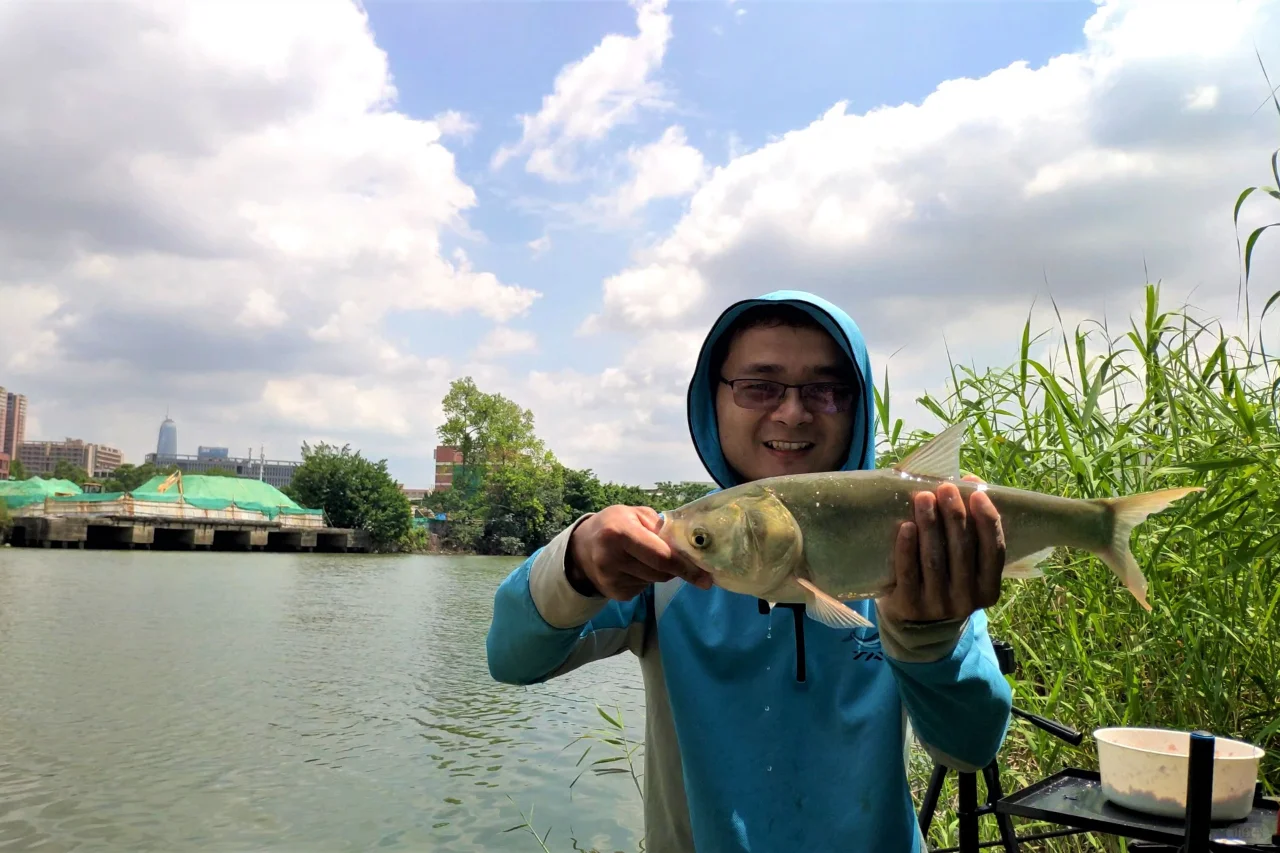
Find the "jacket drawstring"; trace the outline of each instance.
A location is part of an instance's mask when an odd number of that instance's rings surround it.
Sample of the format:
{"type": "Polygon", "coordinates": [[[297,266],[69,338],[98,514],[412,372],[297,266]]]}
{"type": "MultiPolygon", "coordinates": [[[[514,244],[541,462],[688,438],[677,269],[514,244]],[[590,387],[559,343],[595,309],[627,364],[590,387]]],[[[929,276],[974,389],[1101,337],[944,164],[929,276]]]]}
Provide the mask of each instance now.
{"type": "MultiPolygon", "coordinates": [[[[806,682],[804,622],[805,604],[801,603],[792,604],[786,603],[777,606],[791,609],[793,613],[796,642],[796,680],[801,683],[806,682]]],[[[758,610],[761,615],[769,615],[770,611],[768,603],[762,599],[758,599],[758,610]]]]}

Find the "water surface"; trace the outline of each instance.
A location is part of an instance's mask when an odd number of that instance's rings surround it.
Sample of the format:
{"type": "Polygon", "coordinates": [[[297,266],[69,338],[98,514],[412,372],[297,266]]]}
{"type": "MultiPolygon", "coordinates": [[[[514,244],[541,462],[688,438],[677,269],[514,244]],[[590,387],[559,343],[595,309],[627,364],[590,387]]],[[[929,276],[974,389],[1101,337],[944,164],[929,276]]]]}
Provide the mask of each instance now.
{"type": "Polygon", "coordinates": [[[330,851],[365,850],[539,851],[527,831],[504,833],[533,808],[533,822],[554,850],[589,849],[635,851],[642,826],[640,799],[629,776],[585,777],[570,791],[584,745],[564,749],[575,737],[604,726],[593,703],[621,707],[634,737],[642,733],[643,693],[636,661],[625,654],[536,687],[497,685],[488,675],[483,648],[495,587],[518,560],[458,557],[27,550],[0,547],[0,850],[330,851]]]}

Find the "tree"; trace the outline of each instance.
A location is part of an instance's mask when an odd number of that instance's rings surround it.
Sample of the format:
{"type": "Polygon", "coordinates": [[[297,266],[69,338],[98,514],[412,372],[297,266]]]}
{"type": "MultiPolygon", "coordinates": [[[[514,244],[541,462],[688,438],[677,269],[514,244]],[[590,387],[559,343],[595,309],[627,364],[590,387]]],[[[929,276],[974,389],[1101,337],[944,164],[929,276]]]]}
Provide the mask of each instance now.
{"type": "Polygon", "coordinates": [[[160,469],[153,463],[148,462],[138,466],[129,463],[125,463],[116,468],[107,479],[103,480],[103,491],[108,492],[131,492],[158,475],[167,476],[178,469],[178,465],[170,465],[160,469]]]}
{"type": "Polygon", "coordinates": [[[483,468],[505,464],[523,454],[542,452],[542,442],[535,436],[533,413],[501,395],[481,392],[469,376],[452,382],[443,404],[446,421],[436,430],[442,444],[455,447],[461,452],[464,466],[483,468]]]}
{"type": "Polygon", "coordinates": [[[24,480],[29,479],[29,475],[26,470],[22,462],[15,458],[10,461],[10,478],[14,480],[24,480]]]}
{"type": "Polygon", "coordinates": [[[60,460],[56,464],[51,478],[68,480],[81,487],[89,477],[85,469],[64,460],[60,460]]]}
{"type": "Polygon", "coordinates": [[[304,442],[302,446],[302,463],[295,472],[291,484],[283,491],[303,506],[323,509],[334,526],[364,530],[369,533],[375,547],[387,547],[397,542],[408,533],[412,525],[412,508],[407,498],[387,471],[385,459],[374,463],[346,445],[340,448],[322,443],[313,448],[304,442]]]}

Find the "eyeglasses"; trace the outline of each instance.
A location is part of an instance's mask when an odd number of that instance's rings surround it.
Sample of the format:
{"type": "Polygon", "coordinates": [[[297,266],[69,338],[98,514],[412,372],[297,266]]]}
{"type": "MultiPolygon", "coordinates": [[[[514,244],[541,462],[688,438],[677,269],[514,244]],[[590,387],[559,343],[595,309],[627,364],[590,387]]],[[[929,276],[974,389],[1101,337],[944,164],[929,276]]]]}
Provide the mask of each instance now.
{"type": "Polygon", "coordinates": [[[821,382],[793,385],[770,380],[749,378],[728,380],[721,377],[719,381],[731,387],[735,404],[744,409],[771,409],[780,405],[789,388],[798,388],[801,404],[812,413],[834,414],[849,411],[853,401],[853,387],[850,383],[834,382],[821,382]]]}

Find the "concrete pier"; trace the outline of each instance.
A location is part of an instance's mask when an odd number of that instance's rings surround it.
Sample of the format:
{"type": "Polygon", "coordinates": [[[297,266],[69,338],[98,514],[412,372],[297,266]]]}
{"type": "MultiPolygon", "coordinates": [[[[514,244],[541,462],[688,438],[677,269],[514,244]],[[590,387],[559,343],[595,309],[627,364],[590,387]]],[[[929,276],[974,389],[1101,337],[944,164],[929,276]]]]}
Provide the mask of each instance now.
{"type": "Polygon", "coordinates": [[[368,552],[372,547],[366,531],[336,528],[289,529],[271,522],[216,522],[160,518],[150,519],[131,517],[96,517],[20,516],[13,518],[8,542],[16,547],[119,549],[319,552],[368,552]]]}

